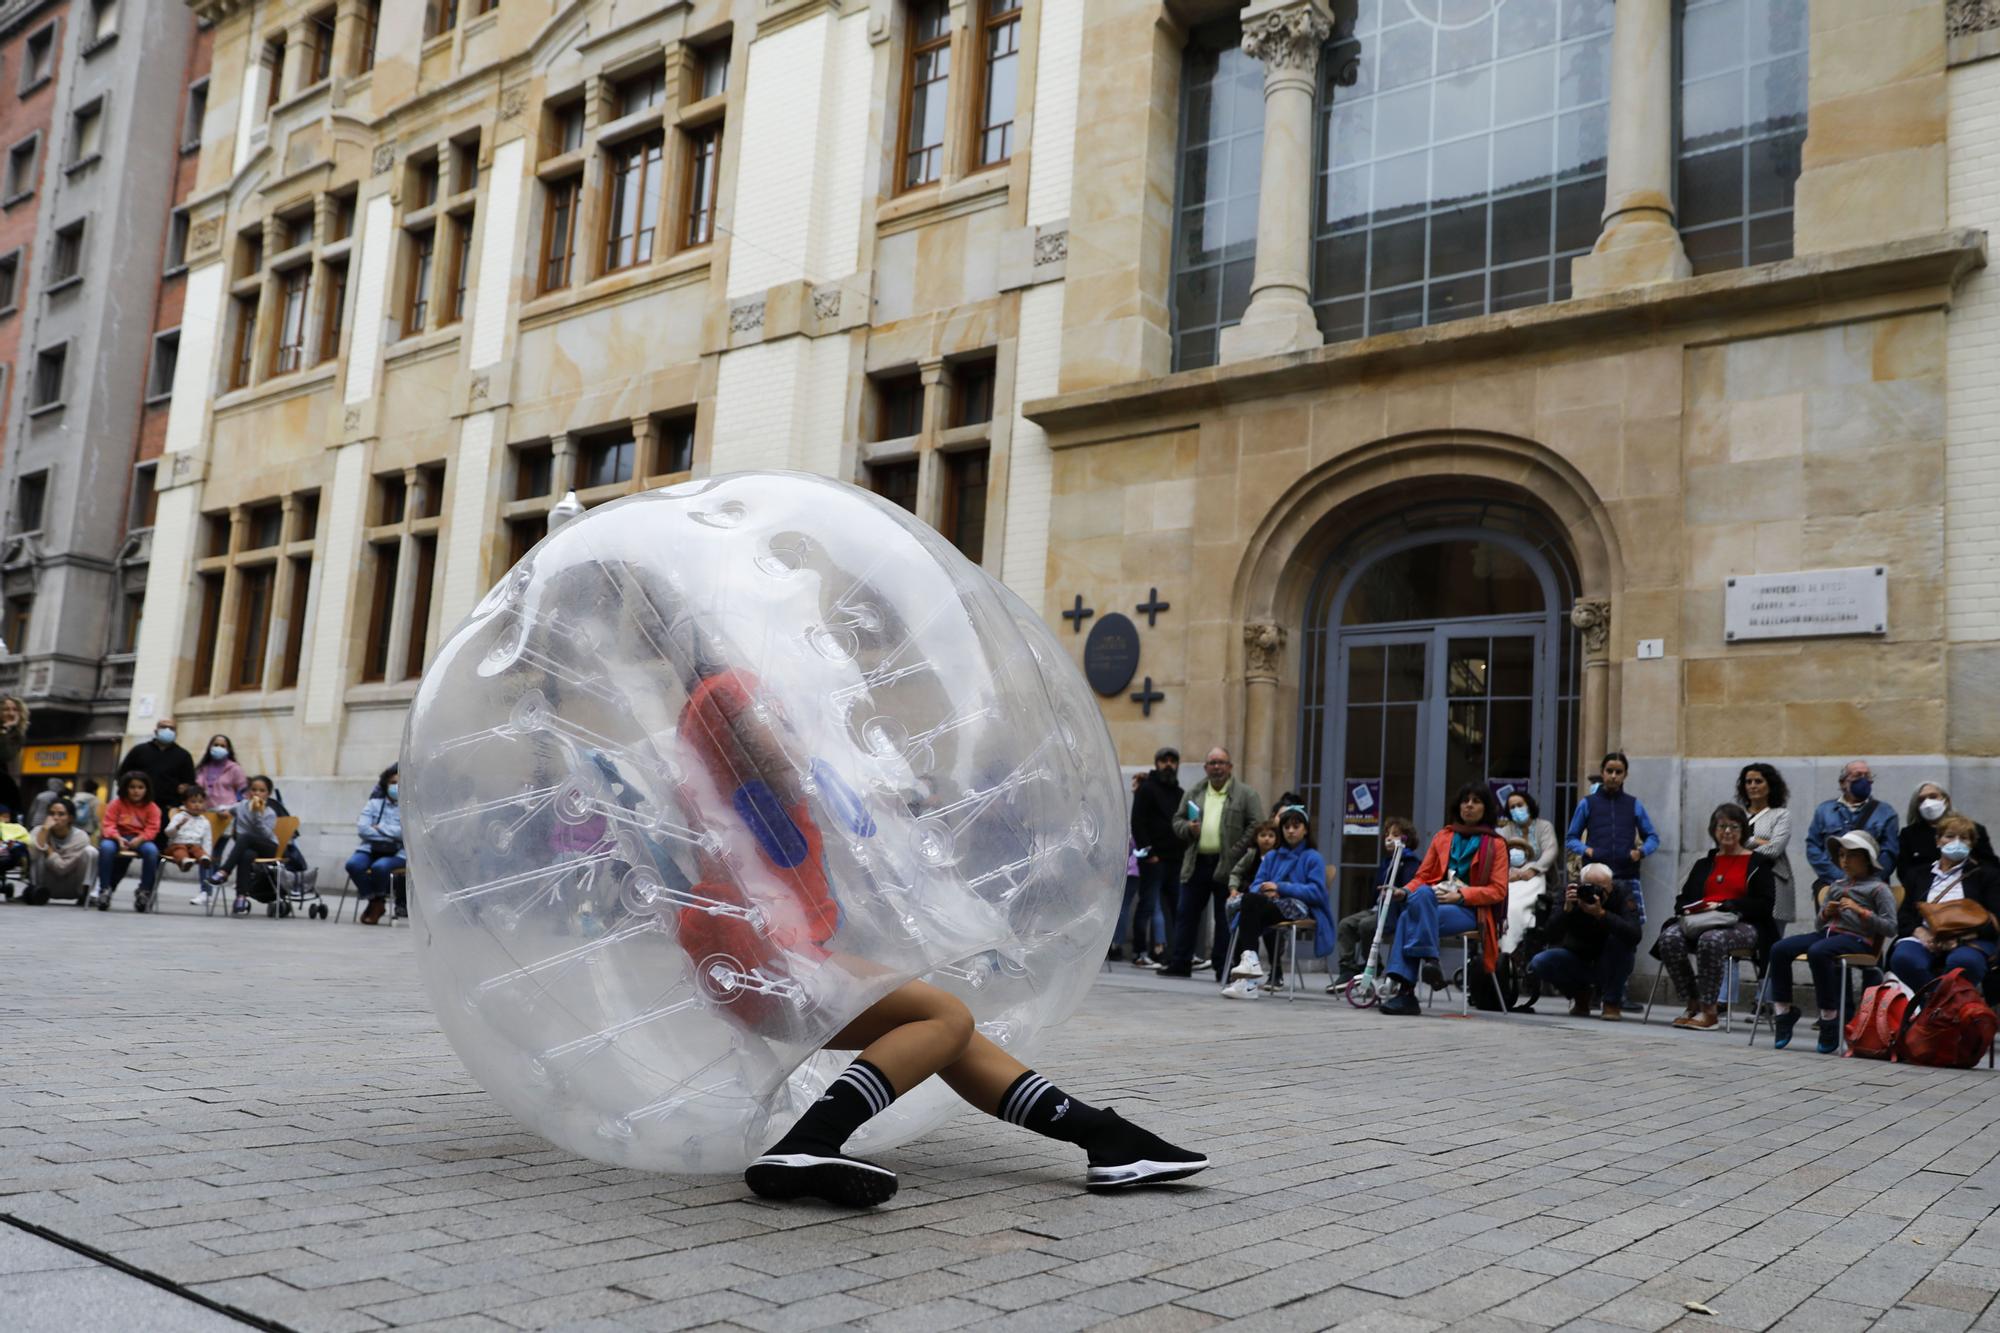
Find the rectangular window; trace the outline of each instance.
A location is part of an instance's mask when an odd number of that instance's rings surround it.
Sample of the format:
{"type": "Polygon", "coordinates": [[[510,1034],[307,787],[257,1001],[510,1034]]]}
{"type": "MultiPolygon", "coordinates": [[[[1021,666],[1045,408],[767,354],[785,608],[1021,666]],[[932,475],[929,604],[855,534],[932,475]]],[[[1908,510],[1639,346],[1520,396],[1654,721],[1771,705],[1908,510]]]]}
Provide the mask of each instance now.
{"type": "Polygon", "coordinates": [[[306,60],[306,85],[310,87],[329,79],[332,73],[333,49],[336,16],[334,8],[326,8],[309,16],[306,22],[306,33],[309,44],[306,60]]]}
{"type": "Polygon", "coordinates": [[[172,393],[174,376],[177,368],[179,329],[161,332],[155,336],[147,389],[147,401],[158,401],[169,397],[172,393]]]}
{"type": "Polygon", "coordinates": [[[279,545],[283,538],[283,506],[277,502],[255,506],[247,513],[244,537],[241,550],[246,551],[264,550],[279,545]]]}
{"type": "Polygon", "coordinates": [[[285,374],[304,368],[311,280],[311,265],[302,265],[280,274],[281,294],[280,302],[281,316],[278,330],[274,373],[285,374]]]}
{"type": "Polygon", "coordinates": [[[374,565],[362,674],[363,682],[379,682],[386,678],[389,659],[390,619],[392,615],[399,557],[399,540],[393,539],[373,544],[371,548],[374,565]]]}
{"type": "Polygon", "coordinates": [[[234,298],[233,303],[236,309],[236,335],[229,387],[234,390],[246,387],[251,383],[253,373],[257,324],[257,298],[252,296],[234,298]]]}
{"type": "Polygon", "coordinates": [[[617,81],[614,87],[616,116],[620,118],[662,105],[665,98],[665,72],[663,67],[617,81]]]}
{"type": "Polygon", "coordinates": [[[375,526],[387,526],[401,523],[405,515],[407,500],[407,486],[401,474],[387,474],[377,478],[377,515],[375,526]]]}
{"type": "Polygon", "coordinates": [[[875,440],[887,440],[914,437],[921,433],[924,397],[924,387],[916,371],[895,375],[876,377],[874,383],[877,410],[875,440]]]}
{"type": "Polygon", "coordinates": [[[655,133],[612,149],[610,202],[603,268],[608,273],[651,261],[659,213],[660,173],[663,139],[655,133]]]}
{"type": "Polygon", "coordinates": [[[441,325],[457,323],[464,318],[469,278],[469,268],[473,247],[474,214],[469,211],[453,218],[450,223],[451,243],[452,247],[449,267],[450,290],[445,319],[441,320],[441,325]]]}
{"type": "Polygon", "coordinates": [[[370,71],[374,67],[381,12],[381,0],[364,0],[358,13],[354,53],[354,73],[358,75],[370,71]]]}
{"type": "Polygon", "coordinates": [[[437,36],[455,29],[458,19],[459,0],[429,0],[426,10],[425,34],[427,38],[437,36]]]}
{"type": "Polygon", "coordinates": [[[101,154],[104,117],[102,100],[98,99],[73,111],[71,127],[70,166],[75,167],[95,159],[101,154]]]}
{"type": "Polygon", "coordinates": [[[156,521],[158,493],[157,487],[158,464],[149,462],[138,465],[135,469],[130,510],[128,517],[128,526],[133,530],[151,528],[156,521]]]}
{"type": "Polygon", "coordinates": [[[446,467],[442,462],[419,468],[418,500],[414,508],[413,518],[420,519],[440,517],[443,511],[446,467]]]}
{"type": "Polygon", "coordinates": [[[176,208],[170,216],[170,225],[166,245],[165,273],[172,274],[186,267],[186,255],[189,232],[189,216],[186,208],[176,208]]]}
{"type": "Polygon", "coordinates": [[[67,344],[61,344],[37,353],[30,406],[32,410],[51,408],[64,402],[67,344]]]}
{"type": "Polygon", "coordinates": [[[909,512],[915,512],[919,464],[913,459],[900,462],[872,465],[867,470],[869,488],[879,495],[909,512]]]}
{"type": "Polygon", "coordinates": [[[90,27],[86,49],[99,45],[115,37],[118,29],[119,11],[119,0],[91,0],[90,27]]]}
{"type": "Polygon", "coordinates": [[[315,216],[313,209],[307,207],[281,220],[283,249],[288,252],[310,243],[314,240],[315,216]]]}
{"type": "Polygon", "coordinates": [[[329,244],[351,239],[353,232],[356,209],[356,190],[350,190],[329,196],[327,212],[328,230],[327,240],[329,244]]]}
{"type": "Polygon", "coordinates": [[[582,450],[582,486],[586,489],[629,482],[633,477],[636,458],[636,444],[629,435],[606,437],[586,442],[582,450]]]}
{"type": "Polygon", "coordinates": [[[1808,0],[1687,0],[1680,13],[1681,79],[1678,134],[1678,224],[1694,273],[1701,274],[1785,260],[1793,254],[1793,207],[1807,127],[1808,0]]]}
{"type": "Polygon", "coordinates": [[[410,249],[405,297],[405,315],[403,332],[406,337],[421,333],[426,327],[429,310],[429,299],[436,242],[435,227],[428,227],[409,233],[410,249]]]}
{"type": "Polygon", "coordinates": [[[726,38],[701,48],[697,55],[700,63],[699,95],[702,100],[723,95],[727,91],[730,66],[730,41],[726,38]]]}
{"type": "Polygon", "coordinates": [[[520,447],[515,452],[515,470],[514,499],[523,500],[543,497],[551,494],[553,483],[553,451],[549,444],[520,447]]]}
{"type": "Polygon", "coordinates": [[[49,280],[52,285],[64,283],[81,276],[83,259],[86,222],[79,219],[55,231],[51,257],[49,280]]]}
{"type": "Polygon", "coordinates": [[[19,595],[7,599],[4,625],[0,625],[0,647],[11,655],[18,655],[24,652],[32,620],[33,595],[19,595]]]}
{"type": "Polygon", "coordinates": [[[586,127],[585,106],[581,100],[576,100],[551,110],[550,139],[553,154],[560,155],[575,151],[583,146],[586,127]]]}
{"type": "Polygon", "coordinates": [[[416,211],[430,207],[439,201],[441,164],[437,152],[432,152],[426,156],[413,162],[410,167],[411,201],[406,211],[416,211]]]}
{"type": "Polygon", "coordinates": [[[25,46],[21,72],[20,92],[24,93],[48,81],[54,73],[56,25],[51,22],[28,37],[25,46]]]}
{"type": "Polygon", "coordinates": [[[262,271],[264,252],[263,230],[260,226],[244,230],[240,235],[238,245],[238,278],[247,277],[262,271]]]}
{"type": "Polygon", "coordinates": [[[954,394],[952,426],[961,427],[989,423],[993,416],[995,384],[995,364],[991,359],[965,363],[954,368],[954,394]]]}
{"type": "Polygon", "coordinates": [[[712,242],[715,216],[717,175],[722,137],[722,126],[718,123],[694,130],[688,135],[689,151],[687,186],[688,198],[683,243],[686,248],[698,247],[712,242]]]}
{"type": "Polygon", "coordinates": [[[978,165],[987,166],[1005,162],[1012,156],[1017,102],[1022,0],[984,0],[981,30],[983,49],[978,128],[978,165]]]}
{"type": "MultiPolygon", "coordinates": [[[[1175,214],[1174,281],[1170,294],[1175,369],[1206,367],[1217,363],[1221,331],[1238,323],[1248,302],[1254,267],[1263,132],[1262,65],[1240,50],[1241,32],[1233,22],[1206,25],[1190,35],[1182,62],[1179,183],[1175,214]]],[[[1431,59],[1426,38],[1424,61],[1431,59]]]]}
{"type": "Polygon", "coordinates": [[[40,141],[38,134],[30,136],[12,146],[9,151],[5,186],[7,200],[12,201],[26,196],[35,191],[40,141]]]}
{"type": "Polygon", "coordinates": [[[38,472],[22,476],[17,483],[15,507],[15,527],[19,532],[38,532],[43,526],[47,487],[47,472],[38,472]]]}
{"type": "Polygon", "coordinates": [[[181,144],[183,153],[199,149],[203,139],[203,129],[208,103],[209,81],[205,77],[190,85],[187,92],[183,115],[183,126],[181,144]]]}
{"type": "Polygon", "coordinates": [[[437,538],[433,534],[412,538],[415,577],[412,589],[408,647],[404,667],[404,678],[420,677],[426,661],[432,596],[436,565],[437,538]]]}
{"type": "Polygon", "coordinates": [[[509,520],[506,526],[508,543],[507,550],[507,568],[511,569],[521,561],[545,533],[547,521],[543,518],[509,520]]]}
{"type": "Polygon", "coordinates": [[[130,654],[135,653],[143,620],[144,593],[132,593],[125,596],[114,640],[113,652],[117,654],[130,654]]]}
{"type": "Polygon", "coordinates": [[[947,0],[918,0],[909,8],[908,55],[903,103],[899,179],[902,190],[936,182],[941,176],[951,57],[950,5],[947,0]]]}
{"type": "Polygon", "coordinates": [[[207,559],[229,555],[232,536],[230,518],[227,512],[204,514],[201,521],[201,535],[203,539],[199,557],[207,559]]]}
{"type": "Polygon", "coordinates": [[[658,473],[671,475],[689,472],[693,467],[696,421],[693,416],[679,416],[663,419],[657,425],[658,473]]]}
{"type": "Polygon", "coordinates": [[[479,178],[480,146],[478,135],[474,135],[470,139],[453,142],[453,190],[455,194],[464,194],[477,188],[479,178]]]}
{"type": "Polygon", "coordinates": [[[973,563],[982,562],[988,492],[989,454],[986,449],[944,453],[944,489],[941,533],[973,563]]]}
{"type": "Polygon", "coordinates": [[[17,308],[21,252],[16,250],[0,258],[0,311],[11,311],[17,308]]]}
{"type": "Polygon", "coordinates": [[[295,497],[294,512],[294,528],[291,541],[311,541],[317,537],[319,510],[319,492],[304,492],[295,497]]]}
{"type": "Polygon", "coordinates": [[[266,116],[283,99],[285,92],[283,81],[288,45],[288,38],[282,32],[266,42],[263,51],[266,80],[265,110],[266,116]]]}
{"type": "Polygon", "coordinates": [[[246,691],[262,689],[264,660],[272,609],[275,566],[261,565],[238,570],[237,633],[237,650],[230,683],[232,691],[246,691]]]}
{"type": "Polygon", "coordinates": [[[297,685],[301,667],[312,565],[310,556],[291,559],[291,587],[285,622],[285,639],[278,688],[291,688],[297,685]]]}
{"type": "Polygon", "coordinates": [[[196,640],[194,645],[190,694],[197,696],[209,695],[212,691],[214,659],[220,627],[224,579],[220,572],[200,575],[201,598],[196,640]]]}
{"type": "Polygon", "coordinates": [[[346,261],[328,262],[324,267],[322,323],[318,353],[321,364],[339,355],[343,331],[344,309],[347,293],[348,265],[346,261]]]}
{"type": "Polygon", "coordinates": [[[546,207],[542,270],[542,291],[549,292],[567,288],[571,283],[582,178],[578,175],[546,185],[546,207]]]}

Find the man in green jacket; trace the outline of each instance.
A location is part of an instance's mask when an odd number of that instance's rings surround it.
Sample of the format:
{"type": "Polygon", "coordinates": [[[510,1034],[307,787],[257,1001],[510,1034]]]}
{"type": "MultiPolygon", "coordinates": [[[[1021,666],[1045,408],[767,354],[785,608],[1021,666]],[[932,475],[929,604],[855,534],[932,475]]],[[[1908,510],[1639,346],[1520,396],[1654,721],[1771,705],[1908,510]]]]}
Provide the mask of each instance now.
{"type": "Polygon", "coordinates": [[[1181,869],[1181,892],[1172,953],[1159,976],[1192,977],[1192,962],[1204,903],[1211,910],[1214,932],[1210,958],[1218,982],[1226,970],[1229,941],[1225,912],[1228,870],[1249,844],[1256,825],[1264,816],[1260,796],[1245,784],[1234,780],[1230,753],[1219,747],[1210,750],[1204,764],[1206,782],[1187,792],[1173,820],[1173,830],[1186,846],[1181,869]]]}

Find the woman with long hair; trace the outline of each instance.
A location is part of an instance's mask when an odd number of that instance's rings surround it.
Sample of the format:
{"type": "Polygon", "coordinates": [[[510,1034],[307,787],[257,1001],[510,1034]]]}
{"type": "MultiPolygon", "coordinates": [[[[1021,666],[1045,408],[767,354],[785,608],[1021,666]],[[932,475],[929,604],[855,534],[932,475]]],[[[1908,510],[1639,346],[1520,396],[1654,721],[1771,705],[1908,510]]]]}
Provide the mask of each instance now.
{"type": "Polygon", "coordinates": [[[1753,762],[1742,767],[1736,785],[1736,803],[1749,818],[1748,835],[1744,841],[1746,849],[1767,865],[1771,876],[1774,899],[1774,920],[1789,920],[1793,907],[1793,878],[1788,852],[1792,823],[1788,805],[1788,786],[1778,769],[1767,762],[1753,762]]]}
{"type": "Polygon", "coordinates": [[[1482,959],[1489,976],[1497,974],[1500,928],[1507,907],[1510,861],[1506,845],[1496,833],[1499,805],[1487,784],[1469,781],[1459,789],[1447,814],[1446,824],[1432,839],[1405,899],[1395,910],[1393,941],[1386,972],[1401,985],[1397,994],[1381,1004],[1381,1013],[1414,1017],[1422,1012],[1414,993],[1420,965],[1437,960],[1441,938],[1479,932],[1482,959]]]}
{"type": "Polygon", "coordinates": [[[346,863],[346,871],[358,894],[367,904],[359,919],[362,924],[373,925],[380,921],[392,888],[391,875],[406,866],[403,838],[398,764],[391,763],[380,775],[356,822],[361,844],[346,863]]]}
{"type": "Polygon", "coordinates": [[[249,778],[237,758],[233,743],[227,735],[218,733],[210,738],[196,765],[195,780],[206,794],[210,810],[220,810],[235,804],[247,794],[249,778]]]}

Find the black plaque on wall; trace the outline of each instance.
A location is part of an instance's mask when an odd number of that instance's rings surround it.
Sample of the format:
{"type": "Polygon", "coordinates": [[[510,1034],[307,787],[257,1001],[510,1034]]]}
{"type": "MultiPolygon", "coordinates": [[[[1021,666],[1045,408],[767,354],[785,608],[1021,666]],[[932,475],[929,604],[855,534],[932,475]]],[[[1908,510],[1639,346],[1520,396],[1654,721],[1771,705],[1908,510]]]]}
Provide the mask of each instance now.
{"type": "Polygon", "coordinates": [[[1116,612],[1103,615],[1089,632],[1084,648],[1084,671],[1090,686],[1103,697],[1114,697],[1121,693],[1136,674],[1140,658],[1140,644],[1136,626],[1128,617],[1116,612]]]}

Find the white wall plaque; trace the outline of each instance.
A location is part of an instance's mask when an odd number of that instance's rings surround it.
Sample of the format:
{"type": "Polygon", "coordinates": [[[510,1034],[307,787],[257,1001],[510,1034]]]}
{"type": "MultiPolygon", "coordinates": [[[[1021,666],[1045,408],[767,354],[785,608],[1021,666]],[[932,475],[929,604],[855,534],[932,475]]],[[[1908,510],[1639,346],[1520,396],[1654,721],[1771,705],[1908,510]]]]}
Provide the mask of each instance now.
{"type": "Polygon", "coordinates": [[[1730,642],[1771,639],[1884,634],[1887,629],[1886,566],[1865,567],[1732,577],[1725,581],[1725,639],[1730,642]]]}

